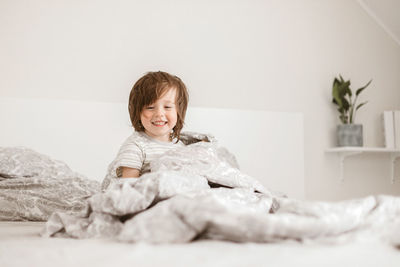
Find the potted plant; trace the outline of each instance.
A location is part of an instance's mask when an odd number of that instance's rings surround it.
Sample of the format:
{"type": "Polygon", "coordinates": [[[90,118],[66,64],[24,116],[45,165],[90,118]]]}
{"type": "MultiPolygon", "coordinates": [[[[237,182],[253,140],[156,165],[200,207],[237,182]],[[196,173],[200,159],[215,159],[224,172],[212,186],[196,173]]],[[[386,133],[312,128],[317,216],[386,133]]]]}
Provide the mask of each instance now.
{"type": "Polygon", "coordinates": [[[338,107],[339,115],[339,119],[343,123],[337,126],[337,130],[338,146],[363,146],[363,139],[362,124],[354,124],[356,112],[357,110],[367,103],[367,101],[357,105],[357,101],[358,97],[363,90],[368,87],[372,80],[371,80],[364,86],[356,90],[353,100],[353,93],[350,87],[350,80],[345,81],[341,75],[339,75],[339,79],[335,77],[332,88],[332,102],[338,107]]]}

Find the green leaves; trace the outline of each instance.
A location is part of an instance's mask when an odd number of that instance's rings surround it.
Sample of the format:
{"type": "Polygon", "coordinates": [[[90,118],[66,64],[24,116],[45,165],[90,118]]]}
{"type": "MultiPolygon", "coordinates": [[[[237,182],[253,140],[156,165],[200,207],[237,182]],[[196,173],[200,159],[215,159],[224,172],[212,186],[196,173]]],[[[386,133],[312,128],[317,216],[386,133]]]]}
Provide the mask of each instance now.
{"type": "Polygon", "coordinates": [[[366,102],[362,103],[357,106],[355,110],[357,110],[361,107],[367,103],[369,102],[367,100],[366,102]]]}
{"type": "Polygon", "coordinates": [[[359,88],[356,92],[356,96],[358,96],[365,88],[369,86],[369,84],[373,81],[371,80],[363,87],[359,88]]]}
{"type": "Polygon", "coordinates": [[[358,96],[364,89],[368,87],[372,80],[371,80],[363,87],[359,88],[356,92],[354,102],[352,99],[353,94],[350,88],[350,84],[351,84],[350,80],[345,81],[341,75],[339,75],[339,79],[335,77],[333,82],[332,89],[332,102],[338,106],[339,116],[341,122],[345,124],[349,123],[353,123],[356,111],[368,102],[361,103],[355,108],[356,103],[358,96]]]}
{"type": "Polygon", "coordinates": [[[340,82],[335,78],[333,85],[332,92],[333,99],[333,103],[337,104],[340,108],[343,105],[341,99],[342,99],[341,94],[340,82]]]}

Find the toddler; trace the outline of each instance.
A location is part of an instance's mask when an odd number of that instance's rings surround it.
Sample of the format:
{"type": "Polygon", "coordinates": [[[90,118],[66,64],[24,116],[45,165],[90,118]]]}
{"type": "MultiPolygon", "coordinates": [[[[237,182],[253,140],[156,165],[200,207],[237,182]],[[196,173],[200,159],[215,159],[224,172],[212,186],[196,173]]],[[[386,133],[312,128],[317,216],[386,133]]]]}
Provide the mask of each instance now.
{"type": "Polygon", "coordinates": [[[188,101],[188,93],[185,85],[180,78],[165,72],[157,71],[159,72],[150,72],[146,74],[135,83],[130,93],[129,102],[129,112],[131,121],[135,131],[122,145],[115,160],[109,166],[108,173],[102,184],[103,191],[114,181],[119,178],[138,177],[145,173],[150,171],[150,162],[165,152],[173,148],[180,146],[184,146],[180,139],[180,134],[183,127],[188,101]]]}

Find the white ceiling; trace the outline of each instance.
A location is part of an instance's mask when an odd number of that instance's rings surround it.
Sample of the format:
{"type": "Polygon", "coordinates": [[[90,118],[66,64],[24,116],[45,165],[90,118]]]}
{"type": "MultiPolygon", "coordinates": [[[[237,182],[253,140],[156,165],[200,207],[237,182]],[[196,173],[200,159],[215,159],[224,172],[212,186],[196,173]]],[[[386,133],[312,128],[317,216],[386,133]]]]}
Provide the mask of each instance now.
{"type": "Polygon", "coordinates": [[[366,11],[386,32],[400,45],[400,0],[358,0],[359,3],[366,11]]]}

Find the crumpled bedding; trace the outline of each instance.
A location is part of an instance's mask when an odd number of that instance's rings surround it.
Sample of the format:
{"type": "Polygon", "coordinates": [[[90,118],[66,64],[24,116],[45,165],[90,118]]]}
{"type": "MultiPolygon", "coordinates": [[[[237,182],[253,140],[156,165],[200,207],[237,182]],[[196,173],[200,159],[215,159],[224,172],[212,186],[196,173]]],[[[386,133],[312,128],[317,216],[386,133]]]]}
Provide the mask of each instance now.
{"type": "Polygon", "coordinates": [[[51,214],[55,212],[69,212],[70,214],[81,215],[87,213],[87,199],[96,193],[100,191],[100,184],[96,181],[88,179],[82,175],[73,171],[63,162],[56,160],[25,147],[0,147],[0,221],[47,221],[51,214]]]}
{"type": "Polygon", "coordinates": [[[42,232],[42,236],[65,236],[77,238],[105,238],[128,242],[170,243],[187,242],[199,239],[214,239],[238,242],[275,242],[287,240],[327,242],[337,243],[343,240],[369,238],[381,239],[394,244],[400,244],[400,198],[388,196],[372,196],[364,198],[333,203],[323,202],[308,202],[287,198],[263,187],[257,180],[242,173],[231,165],[224,157],[219,156],[216,144],[201,142],[166,153],[151,165],[152,172],[144,175],[139,179],[122,179],[106,191],[95,194],[88,201],[88,213],[84,216],[77,216],[56,212],[51,216],[42,232]]]}
{"type": "Polygon", "coordinates": [[[373,196],[333,203],[326,202],[304,201],[288,198],[261,185],[258,180],[239,171],[233,156],[215,142],[198,142],[166,153],[151,164],[152,172],[144,175],[138,179],[121,179],[104,192],[100,191],[100,184],[72,171],[64,164],[46,156],[25,148],[0,148],[0,220],[48,220],[42,232],[45,237],[57,236],[79,238],[103,238],[129,242],[171,243],[188,242],[199,239],[214,239],[238,242],[280,242],[290,240],[306,242],[321,242],[338,243],[356,239],[380,239],[395,245],[400,245],[400,198],[389,196],[373,196]]]}

